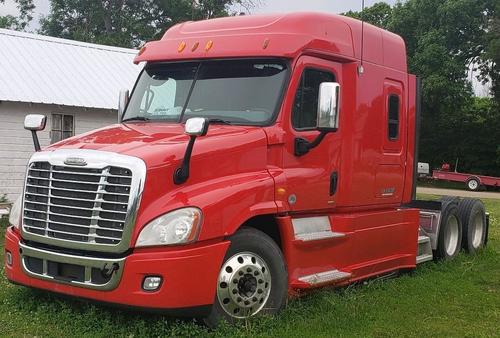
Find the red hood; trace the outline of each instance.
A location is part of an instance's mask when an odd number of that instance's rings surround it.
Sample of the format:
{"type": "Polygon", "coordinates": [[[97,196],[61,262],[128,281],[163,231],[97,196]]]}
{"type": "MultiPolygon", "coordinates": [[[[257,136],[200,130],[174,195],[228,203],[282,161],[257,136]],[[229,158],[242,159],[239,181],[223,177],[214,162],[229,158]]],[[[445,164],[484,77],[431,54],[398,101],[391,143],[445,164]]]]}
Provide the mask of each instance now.
{"type": "MultiPolygon", "coordinates": [[[[48,151],[58,149],[90,149],[118,153],[137,157],[144,160],[148,168],[167,165],[173,161],[177,161],[183,157],[189,138],[184,132],[184,125],[176,124],[154,123],[131,123],[129,124],[117,124],[76,136],[52,145],[43,150],[48,151]]],[[[207,136],[197,138],[193,155],[201,155],[205,153],[222,152],[247,144],[247,146],[256,141],[261,144],[267,139],[262,128],[254,127],[218,125],[211,125],[207,136]]]]}

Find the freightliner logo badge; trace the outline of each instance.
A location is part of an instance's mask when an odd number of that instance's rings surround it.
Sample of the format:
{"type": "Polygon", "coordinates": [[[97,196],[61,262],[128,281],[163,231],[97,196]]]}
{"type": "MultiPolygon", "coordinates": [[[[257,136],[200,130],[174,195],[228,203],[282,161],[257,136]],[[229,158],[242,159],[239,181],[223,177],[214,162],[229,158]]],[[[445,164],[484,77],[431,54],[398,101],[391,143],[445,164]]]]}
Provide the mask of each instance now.
{"type": "Polygon", "coordinates": [[[64,164],[68,165],[77,166],[85,166],[87,165],[87,161],[86,163],[85,159],[77,157],[69,157],[65,159],[64,164]]]}

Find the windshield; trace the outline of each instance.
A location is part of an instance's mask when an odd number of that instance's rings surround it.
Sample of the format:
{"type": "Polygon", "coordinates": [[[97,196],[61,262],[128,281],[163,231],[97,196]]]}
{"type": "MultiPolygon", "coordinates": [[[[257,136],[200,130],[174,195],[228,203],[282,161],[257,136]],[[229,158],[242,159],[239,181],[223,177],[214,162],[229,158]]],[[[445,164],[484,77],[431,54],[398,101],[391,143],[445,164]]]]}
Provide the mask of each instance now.
{"type": "Polygon", "coordinates": [[[160,63],[147,65],[140,76],[123,117],[123,121],[130,120],[157,120],[176,122],[183,122],[190,117],[205,117],[216,122],[256,125],[264,125],[271,121],[279,103],[283,87],[287,74],[287,64],[281,60],[227,60],[177,63],[160,63]]]}

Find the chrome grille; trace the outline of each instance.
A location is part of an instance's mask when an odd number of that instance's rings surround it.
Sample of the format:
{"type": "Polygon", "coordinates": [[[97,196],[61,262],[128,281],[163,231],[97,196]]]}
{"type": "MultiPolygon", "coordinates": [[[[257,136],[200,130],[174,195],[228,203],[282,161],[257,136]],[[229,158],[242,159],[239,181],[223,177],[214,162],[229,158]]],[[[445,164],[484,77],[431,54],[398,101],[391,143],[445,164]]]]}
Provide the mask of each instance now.
{"type": "Polygon", "coordinates": [[[53,165],[49,162],[30,162],[27,173],[24,199],[23,230],[29,233],[49,238],[70,241],[114,245],[118,244],[122,239],[126,223],[129,203],[131,197],[132,173],[130,169],[113,166],[107,166],[101,169],[73,167],[58,165],[53,165]]]}

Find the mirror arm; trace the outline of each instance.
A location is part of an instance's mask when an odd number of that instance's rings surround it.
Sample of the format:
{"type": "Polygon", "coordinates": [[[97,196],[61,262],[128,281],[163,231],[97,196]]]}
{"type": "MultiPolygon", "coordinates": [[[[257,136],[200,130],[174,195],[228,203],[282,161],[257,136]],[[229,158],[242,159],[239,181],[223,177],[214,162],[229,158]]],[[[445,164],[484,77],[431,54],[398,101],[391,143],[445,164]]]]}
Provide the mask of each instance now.
{"type": "Polygon", "coordinates": [[[195,141],[197,137],[198,136],[191,135],[190,138],[184,157],[183,161],[180,167],[177,168],[174,173],[173,178],[174,184],[179,185],[185,182],[186,182],[189,177],[190,165],[190,161],[195,141]]]}
{"type": "Polygon", "coordinates": [[[335,132],[337,130],[335,127],[334,129],[320,130],[320,134],[311,142],[310,142],[306,139],[298,137],[295,140],[294,155],[299,157],[300,156],[307,154],[310,150],[318,146],[323,140],[326,135],[331,132],[335,132]]]}
{"type": "Polygon", "coordinates": [[[32,140],[33,138],[34,147],[36,152],[40,151],[41,149],[40,143],[38,138],[37,133],[35,130],[31,130],[32,140]]]}

